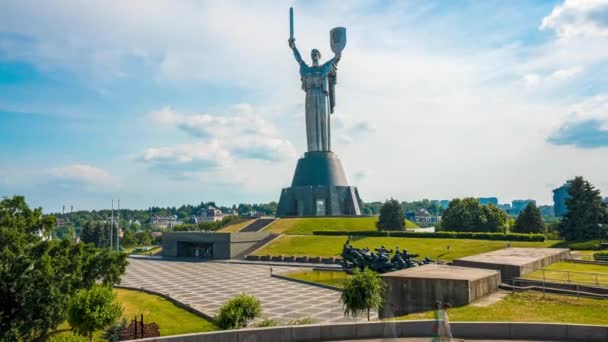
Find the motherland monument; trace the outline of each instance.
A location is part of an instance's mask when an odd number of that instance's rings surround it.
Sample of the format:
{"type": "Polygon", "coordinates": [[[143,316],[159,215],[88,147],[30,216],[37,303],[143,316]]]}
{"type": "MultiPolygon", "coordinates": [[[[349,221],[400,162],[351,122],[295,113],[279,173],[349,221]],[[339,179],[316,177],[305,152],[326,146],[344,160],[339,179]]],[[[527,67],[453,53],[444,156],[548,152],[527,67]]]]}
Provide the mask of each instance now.
{"type": "Polygon", "coordinates": [[[290,47],[298,64],[302,85],[302,90],[306,93],[305,100],[305,115],[307,146],[307,151],[302,159],[298,160],[294,176],[290,187],[282,189],[277,211],[277,217],[300,216],[362,216],[362,202],[359,196],[357,188],[349,185],[341,162],[336,154],[331,151],[331,141],[330,118],[336,104],[335,93],[335,86],[337,82],[337,66],[346,43],[346,29],[342,27],[336,27],[330,31],[330,44],[335,57],[320,65],[321,54],[318,49],[313,49],[311,53],[312,65],[308,65],[302,57],[295,44],[294,31],[293,8],[290,8],[290,37],[288,41],[290,47]]]}

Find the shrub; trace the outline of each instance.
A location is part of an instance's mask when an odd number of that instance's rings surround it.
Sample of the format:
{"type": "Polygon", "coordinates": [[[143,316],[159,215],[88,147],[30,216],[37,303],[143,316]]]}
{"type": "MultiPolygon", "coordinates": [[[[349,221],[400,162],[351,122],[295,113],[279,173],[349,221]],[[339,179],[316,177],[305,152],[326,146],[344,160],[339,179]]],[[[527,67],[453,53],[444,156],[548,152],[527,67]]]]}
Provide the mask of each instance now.
{"type": "Polygon", "coordinates": [[[367,268],[362,273],[356,270],[354,275],[345,280],[343,291],[341,295],[341,300],[344,310],[345,316],[357,317],[361,312],[367,312],[368,322],[370,319],[370,309],[378,310],[382,304],[383,296],[386,288],[385,284],[377,273],[367,268]]]}
{"type": "Polygon", "coordinates": [[[314,231],[312,235],[342,236],[349,235],[354,236],[377,237],[392,237],[415,238],[441,238],[464,239],[493,240],[516,241],[536,241],[540,242],[545,241],[546,237],[542,234],[496,233],[472,232],[455,232],[445,231],[432,233],[420,232],[406,232],[376,231],[314,231]]]}
{"type": "Polygon", "coordinates": [[[594,261],[595,260],[599,260],[604,261],[608,260],[608,251],[603,251],[601,252],[597,252],[593,254],[594,261]]]}
{"type": "Polygon", "coordinates": [[[247,322],[260,316],[262,312],[261,304],[259,300],[253,296],[243,293],[231,299],[220,308],[216,321],[218,325],[223,329],[243,328],[247,326],[247,322]]]}
{"type": "Polygon", "coordinates": [[[79,290],[70,301],[68,308],[68,321],[73,330],[78,334],[82,336],[88,336],[91,342],[93,339],[93,333],[97,330],[103,329],[115,323],[122,313],[122,308],[116,299],[116,295],[111,288],[103,285],[95,285],[90,289],[79,290]]]}

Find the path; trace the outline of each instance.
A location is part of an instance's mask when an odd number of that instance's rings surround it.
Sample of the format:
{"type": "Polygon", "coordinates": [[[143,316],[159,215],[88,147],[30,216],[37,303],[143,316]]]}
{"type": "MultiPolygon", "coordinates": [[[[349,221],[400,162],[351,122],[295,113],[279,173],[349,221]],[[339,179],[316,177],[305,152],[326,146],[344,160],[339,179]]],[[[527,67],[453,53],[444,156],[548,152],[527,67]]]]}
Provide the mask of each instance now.
{"type": "MultiPolygon", "coordinates": [[[[164,294],[182,303],[187,304],[211,317],[216,315],[221,305],[231,298],[243,292],[253,295],[261,300],[264,317],[282,322],[286,322],[291,320],[309,318],[316,323],[338,322],[351,320],[343,317],[343,312],[339,300],[340,292],[271,277],[269,267],[262,265],[235,264],[212,262],[187,262],[129,258],[129,265],[120,285],[135,288],[142,288],[164,294]]],[[[273,266],[273,272],[281,273],[291,270],[302,270],[298,268],[273,266]]]]}

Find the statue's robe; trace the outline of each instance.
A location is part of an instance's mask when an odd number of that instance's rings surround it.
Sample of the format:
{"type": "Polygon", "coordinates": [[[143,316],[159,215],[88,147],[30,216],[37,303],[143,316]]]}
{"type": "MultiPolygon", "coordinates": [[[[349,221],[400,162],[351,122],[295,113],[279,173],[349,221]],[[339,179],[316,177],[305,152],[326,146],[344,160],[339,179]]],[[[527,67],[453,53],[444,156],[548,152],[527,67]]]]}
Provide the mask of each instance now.
{"type": "Polygon", "coordinates": [[[307,142],[308,151],[331,151],[330,134],[330,113],[329,88],[329,76],[335,76],[339,59],[335,57],[323,64],[318,66],[308,66],[302,59],[296,49],[294,49],[294,54],[300,66],[300,73],[302,85],[302,89],[306,92],[305,107],[307,142]]]}

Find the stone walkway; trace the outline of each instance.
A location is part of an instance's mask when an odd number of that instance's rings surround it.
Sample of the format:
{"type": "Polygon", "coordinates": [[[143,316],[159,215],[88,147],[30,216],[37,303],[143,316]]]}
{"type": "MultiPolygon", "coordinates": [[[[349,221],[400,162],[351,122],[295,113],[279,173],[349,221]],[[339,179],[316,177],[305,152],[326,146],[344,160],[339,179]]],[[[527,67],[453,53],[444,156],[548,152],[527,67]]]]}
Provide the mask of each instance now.
{"type": "MultiPolygon", "coordinates": [[[[135,288],[142,288],[164,294],[182,303],[187,304],[211,317],[215,316],[222,305],[231,298],[243,292],[257,297],[262,302],[263,316],[281,322],[309,318],[316,323],[352,321],[352,319],[344,318],[339,300],[340,292],[271,277],[269,267],[262,265],[235,264],[212,262],[189,262],[150,260],[129,258],[129,265],[120,285],[135,288]]],[[[273,266],[273,273],[284,273],[291,270],[303,270],[300,268],[273,266]]]]}

